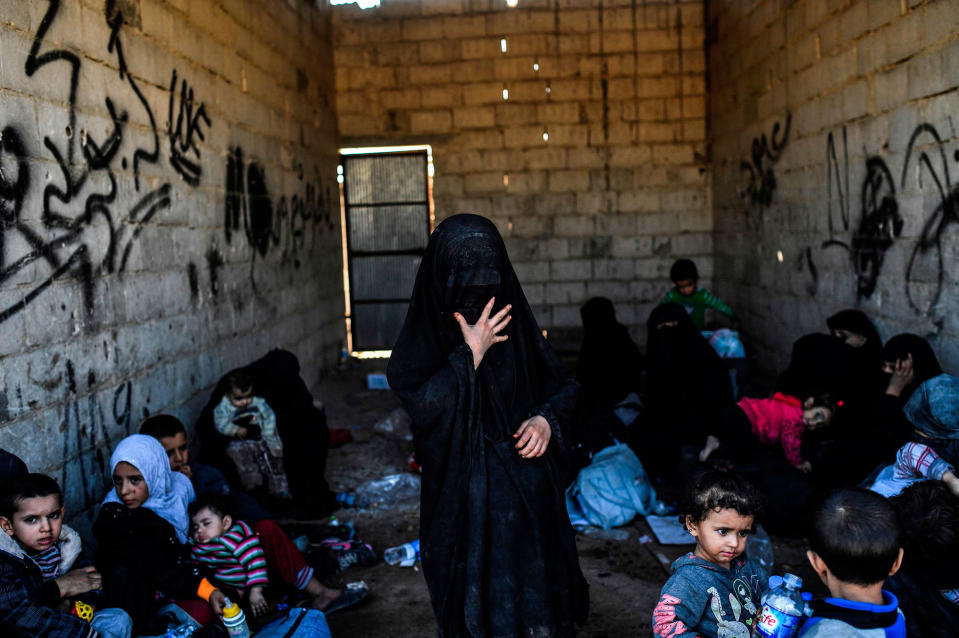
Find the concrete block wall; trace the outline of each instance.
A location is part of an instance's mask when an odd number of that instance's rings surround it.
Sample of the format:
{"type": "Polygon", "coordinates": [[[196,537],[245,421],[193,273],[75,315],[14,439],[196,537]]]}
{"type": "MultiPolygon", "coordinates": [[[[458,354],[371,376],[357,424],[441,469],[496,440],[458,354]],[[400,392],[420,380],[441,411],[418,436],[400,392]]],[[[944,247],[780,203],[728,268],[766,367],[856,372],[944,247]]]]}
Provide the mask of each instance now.
{"type": "Polygon", "coordinates": [[[493,219],[505,237],[512,261],[540,323],[560,347],[579,347],[580,305],[591,296],[607,296],[615,302],[619,319],[644,341],[646,316],[668,289],[668,268],[678,255],[695,258],[708,283],[712,270],[712,222],[709,201],[709,166],[706,153],[704,10],[702,0],[634,3],[630,0],[523,0],[513,9],[498,1],[448,0],[383,0],[382,7],[364,12],[352,5],[334,8],[337,115],[343,145],[432,144],[435,167],[434,197],[437,221],[460,212],[478,213],[493,219]]]}
{"type": "Polygon", "coordinates": [[[953,0],[885,2],[807,0],[785,3],[774,0],[709,2],[708,29],[710,142],[713,172],[714,237],[716,285],[743,316],[746,330],[760,350],[764,367],[770,373],[786,365],[792,341],[803,333],[826,330],[824,318],[843,308],[858,307],[875,319],[884,340],[904,330],[928,336],[947,371],[959,372],[959,186],[959,89],[959,2],[953,0]]]}
{"type": "Polygon", "coordinates": [[[333,75],[329,11],[306,0],[19,0],[0,4],[0,446],[21,455],[31,468],[59,478],[67,492],[67,505],[81,526],[107,489],[111,448],[148,414],[169,410],[191,425],[221,374],[281,346],[299,355],[308,383],[336,358],[344,336],[333,75]]]}

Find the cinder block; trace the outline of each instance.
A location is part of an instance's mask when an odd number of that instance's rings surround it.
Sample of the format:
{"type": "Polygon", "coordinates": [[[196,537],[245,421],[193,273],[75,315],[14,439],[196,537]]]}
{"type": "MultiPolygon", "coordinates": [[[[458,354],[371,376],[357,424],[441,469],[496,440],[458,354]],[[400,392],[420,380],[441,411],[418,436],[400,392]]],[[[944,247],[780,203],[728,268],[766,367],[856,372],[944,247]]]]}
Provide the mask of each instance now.
{"type": "Polygon", "coordinates": [[[456,129],[472,128],[486,128],[495,126],[494,108],[487,106],[485,107],[471,107],[457,108],[453,109],[453,124],[456,129]]]}
{"type": "Polygon", "coordinates": [[[463,16],[447,17],[443,19],[443,33],[446,38],[456,40],[474,37],[480,37],[486,35],[486,20],[484,16],[480,15],[463,16]]]}
{"type": "Polygon", "coordinates": [[[533,123],[538,122],[537,109],[536,105],[528,104],[500,103],[495,105],[495,116],[496,124],[502,126],[533,123]]]}
{"type": "Polygon", "coordinates": [[[551,281],[584,281],[589,279],[591,275],[591,261],[588,259],[569,259],[561,261],[554,261],[550,263],[550,277],[551,281]]]}
{"type": "Polygon", "coordinates": [[[540,122],[546,125],[557,123],[576,123],[580,121],[580,109],[578,103],[574,102],[549,102],[538,106],[538,115],[540,122]]]}
{"type": "Polygon", "coordinates": [[[417,65],[408,68],[410,82],[414,85],[424,85],[450,83],[451,79],[451,69],[450,65],[417,65]]]}
{"type": "Polygon", "coordinates": [[[546,284],[546,303],[555,304],[582,303],[586,298],[585,284],[582,282],[550,282],[546,284]]]}
{"type": "MultiPolygon", "coordinates": [[[[576,213],[576,201],[575,194],[569,193],[544,192],[536,197],[533,202],[534,210],[534,214],[542,216],[568,215],[572,215],[576,213]]],[[[551,258],[559,258],[555,253],[550,253],[551,258]]],[[[565,239],[562,241],[564,248],[566,245],[565,239]]]]}
{"type": "Polygon", "coordinates": [[[502,85],[496,83],[486,82],[466,84],[463,88],[463,100],[465,104],[485,104],[502,102],[502,85]]]}
{"type": "Polygon", "coordinates": [[[402,21],[402,36],[404,40],[441,40],[443,37],[444,21],[440,19],[430,18],[414,18],[402,21]]]}
{"type": "Polygon", "coordinates": [[[464,176],[464,192],[469,195],[475,195],[479,193],[493,193],[502,192],[505,188],[503,183],[502,174],[498,172],[485,172],[469,174],[464,176]]]}
{"type": "Polygon", "coordinates": [[[465,59],[485,59],[492,58],[500,53],[500,43],[499,39],[491,37],[485,37],[481,38],[472,38],[461,40],[462,50],[462,57],[465,59]]]}
{"type": "Polygon", "coordinates": [[[595,259],[592,261],[593,269],[592,274],[594,278],[599,279],[628,280],[634,276],[634,267],[632,259],[595,259]]]}
{"type": "Polygon", "coordinates": [[[589,171],[582,169],[572,170],[549,171],[549,190],[554,192],[579,191],[583,191],[589,189],[590,178],[589,171]]]}
{"type": "Polygon", "coordinates": [[[427,108],[434,107],[442,107],[455,106],[463,104],[463,85],[455,84],[440,85],[442,86],[423,87],[421,90],[421,96],[422,106],[427,108]]]}
{"type": "Polygon", "coordinates": [[[555,217],[554,228],[556,236],[561,237],[585,237],[593,235],[594,229],[594,225],[593,218],[573,215],[569,216],[562,215],[555,217]]]}
{"type": "Polygon", "coordinates": [[[452,117],[450,111],[446,110],[436,110],[432,111],[416,111],[410,113],[410,131],[416,133],[445,133],[452,130],[452,117]]]}
{"type": "Polygon", "coordinates": [[[418,58],[420,62],[426,64],[458,61],[461,57],[461,42],[453,40],[427,40],[419,43],[419,53],[418,58]]]}

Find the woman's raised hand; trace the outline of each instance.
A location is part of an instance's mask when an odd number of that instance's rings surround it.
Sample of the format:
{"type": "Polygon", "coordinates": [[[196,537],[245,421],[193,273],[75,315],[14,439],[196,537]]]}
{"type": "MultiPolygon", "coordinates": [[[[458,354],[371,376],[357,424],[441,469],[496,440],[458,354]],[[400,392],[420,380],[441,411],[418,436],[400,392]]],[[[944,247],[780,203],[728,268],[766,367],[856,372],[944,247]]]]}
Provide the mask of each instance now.
{"type": "Polygon", "coordinates": [[[905,359],[901,359],[896,361],[886,392],[888,394],[895,396],[901,396],[902,392],[911,384],[915,377],[914,362],[910,352],[905,359]]]}
{"type": "Polygon", "coordinates": [[[476,323],[472,325],[468,324],[463,316],[459,313],[454,313],[454,318],[459,325],[465,341],[469,346],[473,354],[474,369],[478,368],[486,352],[494,344],[508,340],[508,335],[498,335],[507,326],[511,319],[509,312],[511,305],[504,306],[501,310],[491,317],[490,316],[495,300],[494,296],[488,302],[476,323]]]}

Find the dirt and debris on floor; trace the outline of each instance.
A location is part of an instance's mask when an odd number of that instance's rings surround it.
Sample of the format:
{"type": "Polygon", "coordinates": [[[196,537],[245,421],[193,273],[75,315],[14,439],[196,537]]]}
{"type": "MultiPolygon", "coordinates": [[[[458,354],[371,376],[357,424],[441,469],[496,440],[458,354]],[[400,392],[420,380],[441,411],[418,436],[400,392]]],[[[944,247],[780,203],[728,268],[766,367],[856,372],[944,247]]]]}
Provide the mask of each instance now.
{"type": "MultiPolygon", "coordinates": [[[[425,638],[437,635],[427,588],[420,569],[390,566],[381,560],[384,549],[418,538],[418,507],[414,504],[339,510],[336,516],[342,522],[352,520],[359,538],[372,545],[380,560],[370,567],[352,567],[327,581],[332,587],[363,579],[372,590],[366,602],[328,617],[333,636],[340,638],[425,638]]],[[[693,547],[638,542],[642,536],[654,537],[644,520],[638,518],[625,527],[628,539],[614,540],[577,534],[581,568],[590,586],[591,608],[588,622],[578,635],[591,638],[638,637],[651,636],[650,615],[669,572],[668,564],[693,547]]],[[[410,472],[409,461],[412,445],[408,427],[390,427],[381,423],[400,406],[392,392],[367,389],[367,374],[385,372],[386,360],[359,361],[321,380],[313,395],[325,404],[330,428],[348,428],[354,441],[330,450],[327,477],[333,490],[349,491],[364,483],[393,474],[410,472]]],[[[803,540],[773,537],[777,574],[788,570],[800,575],[808,589],[819,595],[824,591],[806,562],[803,540]]]]}

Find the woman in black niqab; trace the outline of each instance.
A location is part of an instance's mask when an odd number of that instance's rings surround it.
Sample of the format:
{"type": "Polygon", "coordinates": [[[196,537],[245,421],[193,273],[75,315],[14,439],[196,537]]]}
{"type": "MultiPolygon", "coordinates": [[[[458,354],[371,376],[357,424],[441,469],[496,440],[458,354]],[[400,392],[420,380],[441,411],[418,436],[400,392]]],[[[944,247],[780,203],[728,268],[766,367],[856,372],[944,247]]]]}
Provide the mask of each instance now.
{"type": "Polygon", "coordinates": [[[584,623],[588,607],[587,586],[579,568],[574,539],[565,506],[562,466],[565,422],[575,405],[579,385],[560,363],[540,331],[507,256],[503,240],[490,220],[474,215],[457,215],[442,222],[433,232],[416,277],[410,307],[388,367],[388,380],[412,418],[415,452],[423,471],[420,533],[422,563],[441,637],[572,636],[574,623],[584,623]],[[498,335],[485,352],[475,352],[463,337],[488,322],[498,335]],[[534,429],[543,435],[523,444],[534,429]],[[486,303],[495,296],[492,313],[486,303]]]}
{"type": "Polygon", "coordinates": [[[685,445],[701,447],[705,441],[707,426],[717,420],[723,409],[735,403],[729,371],[719,356],[696,328],[684,307],[674,303],[665,303],[654,308],[647,321],[647,378],[643,401],[646,408],[639,428],[633,427],[630,432],[630,444],[651,476],[666,479],[678,471],[681,448],[685,445]]]}

